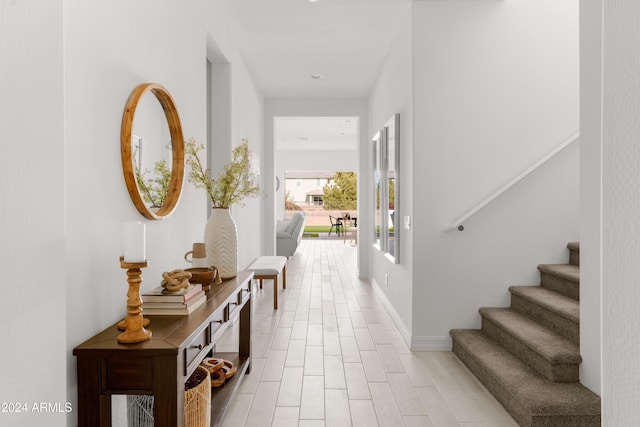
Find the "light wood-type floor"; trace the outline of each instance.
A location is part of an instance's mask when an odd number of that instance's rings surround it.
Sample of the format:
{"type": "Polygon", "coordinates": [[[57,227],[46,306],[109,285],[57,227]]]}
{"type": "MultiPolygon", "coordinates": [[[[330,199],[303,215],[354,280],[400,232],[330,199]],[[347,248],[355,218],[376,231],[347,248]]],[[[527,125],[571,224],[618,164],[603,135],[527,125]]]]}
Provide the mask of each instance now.
{"type": "MultiPolygon", "coordinates": [[[[245,378],[228,409],[224,422],[225,427],[281,426],[285,427],[330,426],[412,426],[517,427],[516,423],[451,352],[411,352],[372,287],[367,282],[356,278],[356,248],[339,240],[313,241],[303,240],[296,254],[289,260],[287,290],[280,290],[280,309],[272,310],[273,284],[268,280],[253,296],[253,356],[252,371],[245,378]]],[[[217,344],[217,351],[237,349],[237,323],[217,344]]]]}

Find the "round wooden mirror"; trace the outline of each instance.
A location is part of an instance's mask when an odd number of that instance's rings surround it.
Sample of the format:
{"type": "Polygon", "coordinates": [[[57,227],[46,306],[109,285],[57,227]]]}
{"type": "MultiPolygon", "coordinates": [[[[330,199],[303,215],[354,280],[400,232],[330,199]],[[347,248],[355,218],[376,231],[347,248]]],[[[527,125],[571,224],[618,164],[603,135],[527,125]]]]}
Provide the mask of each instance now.
{"type": "Polygon", "coordinates": [[[180,120],[173,99],[169,93],[163,86],[153,83],[144,83],[139,85],[134,89],[129,97],[123,114],[121,132],[121,153],[123,172],[127,190],[134,205],[145,218],[153,220],[158,220],[170,215],[177,205],[181,195],[184,177],[184,142],[180,120]],[[162,140],[149,142],[145,138],[145,146],[152,143],[152,147],[165,147],[171,150],[171,166],[161,159],[156,161],[145,159],[146,164],[153,164],[155,177],[150,179],[144,178],[147,171],[143,170],[142,147],[142,137],[134,132],[134,118],[144,95],[148,92],[152,92],[164,111],[164,117],[152,117],[152,121],[157,122],[153,125],[165,127],[165,119],[168,126],[169,142],[165,144],[162,140]]]}

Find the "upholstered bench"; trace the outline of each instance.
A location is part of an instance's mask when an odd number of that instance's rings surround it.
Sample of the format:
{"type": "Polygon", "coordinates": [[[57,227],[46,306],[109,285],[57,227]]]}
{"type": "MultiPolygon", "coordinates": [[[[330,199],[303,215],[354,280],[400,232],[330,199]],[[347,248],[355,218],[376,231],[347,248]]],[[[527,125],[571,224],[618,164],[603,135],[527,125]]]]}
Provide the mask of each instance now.
{"type": "Polygon", "coordinates": [[[262,288],[262,283],[263,279],[272,279],[274,282],[274,309],[278,309],[278,276],[282,274],[283,289],[286,289],[286,269],[287,257],[283,256],[259,256],[246,270],[251,271],[254,273],[254,279],[258,279],[260,284],[260,288],[262,288]]]}

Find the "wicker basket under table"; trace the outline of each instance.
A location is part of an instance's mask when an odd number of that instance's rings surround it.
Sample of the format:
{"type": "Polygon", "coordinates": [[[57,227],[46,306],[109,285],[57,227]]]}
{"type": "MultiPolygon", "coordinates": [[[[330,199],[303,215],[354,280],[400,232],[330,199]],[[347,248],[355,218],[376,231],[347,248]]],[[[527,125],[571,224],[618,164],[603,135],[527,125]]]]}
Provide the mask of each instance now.
{"type": "MultiPolygon", "coordinates": [[[[199,366],[195,370],[194,375],[199,374],[204,376],[204,379],[195,386],[185,391],[185,427],[209,427],[211,416],[211,382],[209,373],[206,368],[199,366]]],[[[153,410],[154,403],[152,395],[129,395],[127,398],[127,418],[129,427],[154,427],[153,410]]]]}

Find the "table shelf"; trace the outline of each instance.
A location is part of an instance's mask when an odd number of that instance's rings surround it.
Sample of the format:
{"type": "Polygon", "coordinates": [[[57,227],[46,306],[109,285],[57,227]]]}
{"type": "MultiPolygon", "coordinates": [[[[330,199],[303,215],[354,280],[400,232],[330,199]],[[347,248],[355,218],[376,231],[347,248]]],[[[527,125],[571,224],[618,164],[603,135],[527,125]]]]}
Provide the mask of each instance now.
{"type": "Polygon", "coordinates": [[[237,391],[244,377],[250,368],[250,359],[247,357],[242,357],[237,353],[215,353],[213,357],[220,358],[231,361],[236,364],[237,368],[236,374],[232,377],[226,380],[224,385],[220,387],[213,387],[211,395],[211,418],[212,426],[216,426],[220,425],[225,414],[229,403],[237,391]]]}

